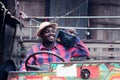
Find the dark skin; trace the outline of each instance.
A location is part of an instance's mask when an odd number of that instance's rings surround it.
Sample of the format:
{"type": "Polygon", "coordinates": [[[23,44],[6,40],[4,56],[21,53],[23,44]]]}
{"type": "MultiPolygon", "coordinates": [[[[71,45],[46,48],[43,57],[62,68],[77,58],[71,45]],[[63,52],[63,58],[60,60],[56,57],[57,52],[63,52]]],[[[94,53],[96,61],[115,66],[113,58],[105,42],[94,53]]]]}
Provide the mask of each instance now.
{"type": "MultiPolygon", "coordinates": [[[[42,39],[43,40],[42,43],[47,49],[51,49],[54,45],[55,37],[56,29],[54,27],[50,26],[49,26],[44,29],[42,31],[40,35],[40,36],[42,39]]],[[[67,29],[67,31],[69,34],[73,34],[74,35],[75,30],[71,29],[67,29]]]]}
{"type": "Polygon", "coordinates": [[[50,26],[49,26],[44,29],[42,31],[40,35],[43,40],[42,43],[47,49],[51,49],[53,47],[55,39],[55,35],[56,31],[54,27],[50,26]]]}

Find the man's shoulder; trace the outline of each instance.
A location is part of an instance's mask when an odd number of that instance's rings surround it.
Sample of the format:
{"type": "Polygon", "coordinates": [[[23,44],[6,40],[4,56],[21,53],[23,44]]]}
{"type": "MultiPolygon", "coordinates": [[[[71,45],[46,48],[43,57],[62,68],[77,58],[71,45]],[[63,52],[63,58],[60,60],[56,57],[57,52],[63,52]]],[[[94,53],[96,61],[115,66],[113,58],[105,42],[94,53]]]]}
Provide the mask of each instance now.
{"type": "Polygon", "coordinates": [[[39,43],[34,45],[30,48],[40,47],[41,45],[41,43],[39,43]]]}

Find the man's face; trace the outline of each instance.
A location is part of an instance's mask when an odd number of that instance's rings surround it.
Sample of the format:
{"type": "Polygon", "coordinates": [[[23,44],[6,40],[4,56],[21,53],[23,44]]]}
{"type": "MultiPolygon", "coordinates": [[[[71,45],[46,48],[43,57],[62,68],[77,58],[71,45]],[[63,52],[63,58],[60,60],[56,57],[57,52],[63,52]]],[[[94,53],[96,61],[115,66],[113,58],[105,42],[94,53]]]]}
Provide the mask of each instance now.
{"type": "Polygon", "coordinates": [[[44,29],[43,30],[41,36],[44,41],[49,42],[54,42],[55,40],[55,33],[56,31],[54,27],[50,26],[49,26],[44,29]]]}

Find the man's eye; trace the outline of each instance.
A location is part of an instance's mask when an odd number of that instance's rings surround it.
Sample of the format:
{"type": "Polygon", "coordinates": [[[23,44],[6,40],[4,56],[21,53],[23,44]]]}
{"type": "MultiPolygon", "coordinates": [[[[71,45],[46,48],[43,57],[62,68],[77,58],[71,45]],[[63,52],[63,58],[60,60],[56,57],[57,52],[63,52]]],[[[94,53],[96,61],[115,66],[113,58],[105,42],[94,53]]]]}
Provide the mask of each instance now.
{"type": "Polygon", "coordinates": [[[54,33],[55,33],[55,30],[51,31],[54,33]]]}
{"type": "Polygon", "coordinates": [[[48,33],[50,31],[46,30],[45,33],[48,33]]]}
{"type": "Polygon", "coordinates": [[[51,32],[55,33],[54,29],[53,31],[46,30],[45,33],[47,33],[51,32]]]}

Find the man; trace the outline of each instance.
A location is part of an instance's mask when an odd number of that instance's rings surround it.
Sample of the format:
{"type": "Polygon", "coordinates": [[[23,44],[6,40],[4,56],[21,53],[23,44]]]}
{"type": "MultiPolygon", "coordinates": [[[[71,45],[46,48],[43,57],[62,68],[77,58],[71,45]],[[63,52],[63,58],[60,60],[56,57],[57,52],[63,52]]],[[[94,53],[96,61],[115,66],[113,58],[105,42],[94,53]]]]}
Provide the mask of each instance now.
{"type": "MultiPolygon", "coordinates": [[[[58,25],[57,23],[43,22],[39,27],[39,29],[37,33],[37,36],[42,38],[42,42],[38,44],[33,46],[28,52],[26,55],[27,57],[32,54],[39,51],[50,51],[55,53],[59,55],[64,59],[65,59],[66,62],[69,62],[72,57],[89,57],[89,53],[90,54],[88,49],[82,41],[77,37],[75,41],[77,42],[75,42],[76,46],[75,47],[67,48],[64,46],[56,42],[55,35],[56,37],[56,32],[58,25]]],[[[36,64],[48,63],[53,62],[59,62],[61,61],[54,56],[53,58],[53,56],[51,57],[48,55],[42,55],[42,59],[41,57],[36,56],[35,60],[36,64]]],[[[19,70],[25,70],[25,65],[23,61],[22,66],[23,67],[19,70]]],[[[72,30],[68,30],[68,34],[69,33],[73,34],[75,32],[72,30]]],[[[33,61],[32,61],[28,64],[34,64],[31,62],[35,62],[33,61]]]]}

